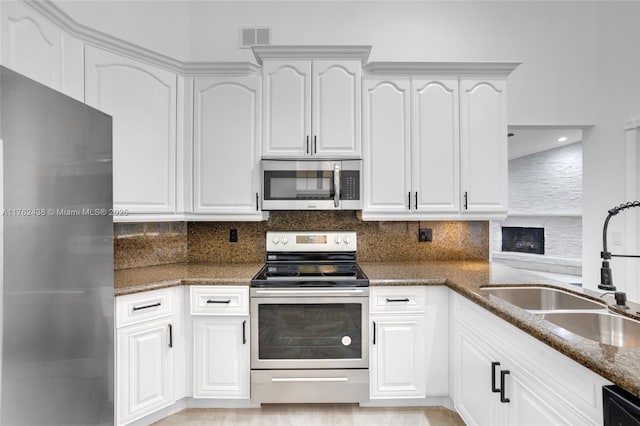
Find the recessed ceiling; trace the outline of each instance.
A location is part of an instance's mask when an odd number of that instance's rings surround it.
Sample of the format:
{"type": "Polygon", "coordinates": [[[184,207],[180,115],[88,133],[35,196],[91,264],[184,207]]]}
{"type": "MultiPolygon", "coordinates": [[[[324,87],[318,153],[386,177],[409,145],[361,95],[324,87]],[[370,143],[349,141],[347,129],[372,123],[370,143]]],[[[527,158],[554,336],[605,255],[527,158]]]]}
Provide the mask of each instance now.
{"type": "Polygon", "coordinates": [[[541,127],[524,127],[510,126],[508,132],[514,135],[508,138],[509,155],[509,159],[513,159],[578,142],[582,141],[582,130],[577,128],[541,127]]]}

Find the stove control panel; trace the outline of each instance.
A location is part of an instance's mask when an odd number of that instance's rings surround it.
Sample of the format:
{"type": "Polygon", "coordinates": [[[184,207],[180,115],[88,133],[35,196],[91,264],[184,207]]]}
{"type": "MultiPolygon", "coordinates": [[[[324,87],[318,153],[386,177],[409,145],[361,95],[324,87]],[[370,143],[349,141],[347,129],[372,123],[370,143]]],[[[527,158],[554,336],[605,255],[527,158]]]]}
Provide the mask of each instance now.
{"type": "Polygon", "coordinates": [[[355,232],[351,231],[301,231],[297,232],[285,231],[269,231],[266,235],[266,248],[268,252],[278,251],[299,252],[321,251],[334,252],[344,251],[353,252],[357,250],[357,237],[355,232]]]}

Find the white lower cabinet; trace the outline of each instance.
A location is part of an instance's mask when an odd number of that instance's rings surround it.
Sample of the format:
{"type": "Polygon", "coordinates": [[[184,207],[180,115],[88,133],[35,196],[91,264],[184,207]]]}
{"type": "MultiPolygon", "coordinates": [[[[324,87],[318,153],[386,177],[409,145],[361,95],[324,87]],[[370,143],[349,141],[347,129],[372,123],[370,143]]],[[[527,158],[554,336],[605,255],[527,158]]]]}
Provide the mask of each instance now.
{"type": "Polygon", "coordinates": [[[248,366],[250,354],[248,348],[249,325],[248,316],[244,317],[199,317],[193,319],[194,351],[194,398],[250,398],[249,389],[250,374],[248,366]]]}
{"type": "Polygon", "coordinates": [[[182,326],[176,319],[172,310],[173,302],[172,289],[159,290],[118,297],[116,301],[118,316],[116,370],[117,385],[116,390],[116,416],[118,425],[124,425],[135,421],[175,402],[174,369],[174,328],[182,326]]]}
{"type": "Polygon", "coordinates": [[[602,423],[601,387],[609,383],[608,381],[473,303],[456,294],[452,299],[453,328],[452,352],[453,398],[456,409],[467,425],[597,425],[602,423]]]}
{"type": "Polygon", "coordinates": [[[394,287],[372,287],[370,294],[370,393],[370,399],[411,399],[437,395],[448,395],[448,289],[444,287],[418,287],[396,286],[394,287]]]}
{"type": "Polygon", "coordinates": [[[194,286],[190,288],[191,312],[193,335],[193,398],[234,399],[250,399],[250,360],[248,296],[248,287],[220,286],[194,286]]]}

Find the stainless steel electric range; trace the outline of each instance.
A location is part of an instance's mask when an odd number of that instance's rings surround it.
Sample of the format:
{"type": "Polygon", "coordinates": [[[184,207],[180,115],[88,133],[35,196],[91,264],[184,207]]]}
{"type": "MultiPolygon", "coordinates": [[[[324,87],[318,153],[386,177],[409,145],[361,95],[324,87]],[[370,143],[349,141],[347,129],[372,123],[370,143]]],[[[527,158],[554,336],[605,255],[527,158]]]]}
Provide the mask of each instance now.
{"type": "Polygon", "coordinates": [[[357,240],[355,232],[326,231],[322,232],[267,232],[267,263],[251,281],[251,400],[262,403],[297,402],[313,403],[362,402],[369,399],[368,309],[369,281],[356,262],[357,240]]]}

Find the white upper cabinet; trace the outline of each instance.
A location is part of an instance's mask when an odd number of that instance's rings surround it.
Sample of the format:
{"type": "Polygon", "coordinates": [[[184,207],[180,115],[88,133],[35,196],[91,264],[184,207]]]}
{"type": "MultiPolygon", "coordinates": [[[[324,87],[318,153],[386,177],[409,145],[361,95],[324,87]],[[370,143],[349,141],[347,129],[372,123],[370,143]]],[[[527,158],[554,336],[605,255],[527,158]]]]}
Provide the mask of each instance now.
{"type": "Polygon", "coordinates": [[[419,212],[457,213],[460,207],[459,152],[458,78],[440,79],[416,78],[412,82],[412,154],[413,210],[419,212]]]}
{"type": "Polygon", "coordinates": [[[367,79],[363,81],[364,101],[363,113],[364,117],[363,135],[366,142],[363,148],[365,189],[363,213],[402,214],[409,211],[411,185],[410,162],[411,155],[410,122],[410,79],[396,79],[392,81],[384,79],[367,79]]]}
{"type": "Polygon", "coordinates": [[[83,42],[70,36],[56,25],[25,4],[18,2],[3,2],[1,10],[1,42],[2,54],[1,59],[3,65],[40,83],[80,100],[84,100],[83,91],[83,42]]]}
{"type": "Polygon", "coordinates": [[[177,79],[176,74],[153,66],[93,47],[87,47],[85,62],[86,79],[85,83],[86,103],[112,116],[113,120],[113,158],[114,208],[127,210],[131,214],[174,214],[176,207],[176,132],[177,100],[176,95],[177,79]]]}
{"type": "Polygon", "coordinates": [[[254,52],[258,61],[263,67],[263,105],[264,123],[262,157],[267,158],[306,158],[310,157],[325,158],[331,157],[350,158],[361,158],[361,72],[362,62],[368,55],[370,46],[255,46],[254,52]]]}
{"type": "Polygon", "coordinates": [[[420,219],[419,215],[446,214],[459,214],[459,184],[458,79],[412,79],[408,77],[396,77],[388,79],[368,78],[364,80],[364,127],[365,191],[365,205],[362,216],[366,219],[369,214],[378,219],[420,219]]]}
{"type": "Polygon", "coordinates": [[[312,118],[313,150],[312,155],[326,157],[332,156],[359,157],[361,152],[361,65],[359,61],[343,61],[315,60],[312,65],[312,82],[313,86],[312,95],[312,118]]]}
{"type": "Polygon", "coordinates": [[[508,200],[508,157],[507,136],[506,81],[502,79],[470,79],[464,78],[460,80],[461,104],[461,170],[463,205],[462,213],[506,213],[508,200]]]}
{"type": "Polygon", "coordinates": [[[194,85],[194,138],[193,153],[194,157],[193,172],[194,178],[193,187],[194,213],[224,216],[240,220],[263,220],[262,213],[259,209],[259,156],[261,127],[260,106],[261,94],[260,76],[196,78],[194,85]]]}
{"type": "Polygon", "coordinates": [[[507,187],[508,172],[506,102],[506,77],[518,64],[479,64],[373,63],[366,67],[368,72],[363,81],[363,154],[365,165],[365,195],[362,216],[363,220],[420,220],[443,219],[483,220],[500,218],[506,215],[508,198],[507,187]],[[475,72],[493,75],[487,79],[467,78],[475,72]],[[438,71],[438,75],[428,75],[432,71],[438,71]],[[383,71],[389,75],[380,78],[383,71]],[[400,161],[406,157],[411,161],[400,161]]]}
{"type": "Polygon", "coordinates": [[[264,95],[264,128],[263,157],[302,157],[310,155],[311,142],[311,61],[267,61],[263,67],[264,95]]]}

